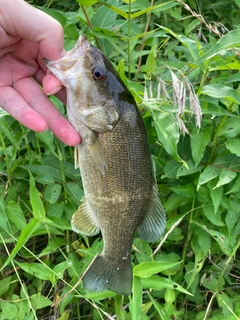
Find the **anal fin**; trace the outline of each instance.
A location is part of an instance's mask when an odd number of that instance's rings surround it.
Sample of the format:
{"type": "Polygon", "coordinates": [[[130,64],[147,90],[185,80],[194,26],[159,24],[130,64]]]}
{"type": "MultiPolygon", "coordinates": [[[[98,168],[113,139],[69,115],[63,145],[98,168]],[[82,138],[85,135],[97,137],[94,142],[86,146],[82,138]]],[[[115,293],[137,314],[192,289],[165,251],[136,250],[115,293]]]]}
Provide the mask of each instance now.
{"type": "Polygon", "coordinates": [[[100,232],[100,228],[97,225],[97,223],[93,213],[91,209],[86,200],[85,198],[83,202],[78,209],[74,214],[72,218],[71,223],[73,231],[74,231],[81,234],[92,236],[97,234],[100,232]]]}
{"type": "Polygon", "coordinates": [[[140,238],[145,241],[150,242],[154,242],[159,240],[164,231],[166,223],[166,218],[165,211],[162,205],[158,196],[158,192],[157,185],[153,186],[153,191],[149,205],[148,211],[146,216],[139,227],[138,228],[138,233],[140,238]]]}

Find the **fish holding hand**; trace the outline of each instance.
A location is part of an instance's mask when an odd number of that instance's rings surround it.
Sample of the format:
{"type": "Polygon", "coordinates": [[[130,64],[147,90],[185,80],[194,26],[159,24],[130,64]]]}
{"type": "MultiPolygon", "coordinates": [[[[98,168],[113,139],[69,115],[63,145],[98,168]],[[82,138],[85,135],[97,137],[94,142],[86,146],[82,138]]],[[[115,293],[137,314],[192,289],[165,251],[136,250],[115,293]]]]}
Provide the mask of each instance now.
{"type": "Polygon", "coordinates": [[[47,66],[66,88],[67,94],[67,111],[69,120],[81,136],[82,141],[75,149],[75,166],[80,168],[85,195],[82,203],[74,214],[71,222],[73,230],[81,234],[92,236],[102,232],[104,246],[101,255],[96,257],[83,277],[83,286],[90,291],[101,291],[110,290],[120,294],[130,294],[132,289],[131,249],[136,229],[141,239],[150,242],[155,242],[159,240],[164,230],[166,221],[165,213],[158,196],[158,189],[154,177],[147,134],[141,115],[131,94],[119,77],[110,62],[98,49],[91,45],[85,36],[81,35],[75,47],[62,58],[56,61],[45,61],[47,66]]]}

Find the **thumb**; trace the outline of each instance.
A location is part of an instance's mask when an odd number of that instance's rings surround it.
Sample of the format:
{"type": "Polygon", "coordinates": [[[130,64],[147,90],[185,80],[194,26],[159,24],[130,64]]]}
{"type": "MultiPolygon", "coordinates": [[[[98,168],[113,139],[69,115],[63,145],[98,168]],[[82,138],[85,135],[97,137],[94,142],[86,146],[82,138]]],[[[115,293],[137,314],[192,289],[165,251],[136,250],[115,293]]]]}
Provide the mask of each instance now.
{"type": "Polygon", "coordinates": [[[40,52],[42,56],[51,60],[55,60],[64,55],[63,44],[63,30],[61,24],[51,17],[22,0],[0,0],[0,25],[9,35],[20,37],[39,44],[40,52]]]}

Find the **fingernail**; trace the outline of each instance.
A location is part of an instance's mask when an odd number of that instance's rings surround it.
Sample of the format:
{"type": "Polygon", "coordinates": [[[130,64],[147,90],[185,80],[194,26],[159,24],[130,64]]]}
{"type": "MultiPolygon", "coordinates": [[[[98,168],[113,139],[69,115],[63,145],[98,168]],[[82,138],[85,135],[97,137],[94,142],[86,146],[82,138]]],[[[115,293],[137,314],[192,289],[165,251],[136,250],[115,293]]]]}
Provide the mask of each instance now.
{"type": "Polygon", "coordinates": [[[48,95],[53,95],[60,91],[62,87],[63,86],[55,86],[55,88],[50,92],[44,92],[48,95]]]}
{"type": "Polygon", "coordinates": [[[66,55],[66,51],[63,49],[60,53],[60,57],[62,57],[66,55]]]}

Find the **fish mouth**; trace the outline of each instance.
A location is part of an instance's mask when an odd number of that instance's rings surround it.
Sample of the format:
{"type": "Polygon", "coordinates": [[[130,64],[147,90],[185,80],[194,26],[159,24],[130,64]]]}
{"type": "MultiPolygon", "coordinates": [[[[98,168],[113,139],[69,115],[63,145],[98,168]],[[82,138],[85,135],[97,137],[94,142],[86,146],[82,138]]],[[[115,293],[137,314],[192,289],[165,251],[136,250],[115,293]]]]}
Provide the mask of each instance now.
{"type": "Polygon", "coordinates": [[[77,42],[77,43],[74,48],[67,53],[67,54],[71,55],[77,52],[78,56],[82,56],[86,54],[90,46],[90,44],[86,36],[82,34],[79,38],[77,42]]]}
{"type": "Polygon", "coordinates": [[[75,46],[70,50],[66,53],[66,55],[58,60],[50,60],[46,58],[43,58],[44,62],[47,66],[52,66],[50,65],[56,64],[56,62],[61,60],[68,59],[69,56],[73,60],[76,55],[78,58],[83,56],[87,53],[90,46],[90,44],[86,36],[82,34],[79,38],[75,46]]]}

